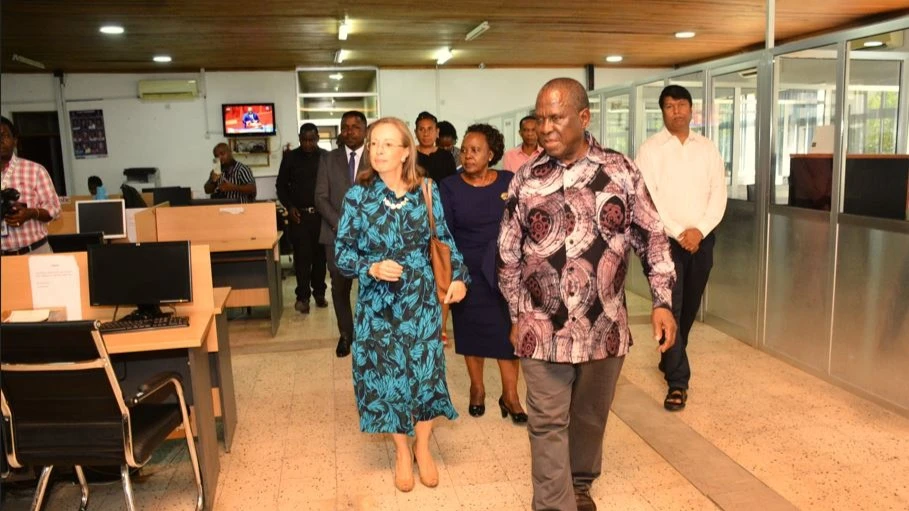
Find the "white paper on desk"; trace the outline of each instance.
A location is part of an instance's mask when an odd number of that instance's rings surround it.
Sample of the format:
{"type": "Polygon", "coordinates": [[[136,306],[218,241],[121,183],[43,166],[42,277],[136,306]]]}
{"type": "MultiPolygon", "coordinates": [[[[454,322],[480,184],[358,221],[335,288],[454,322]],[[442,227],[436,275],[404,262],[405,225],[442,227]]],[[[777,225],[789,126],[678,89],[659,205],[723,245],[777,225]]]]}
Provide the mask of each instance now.
{"type": "Polygon", "coordinates": [[[50,309],[37,309],[33,310],[18,310],[12,311],[7,319],[7,322],[14,323],[18,323],[23,322],[27,323],[34,322],[42,322],[48,320],[50,313],[50,309]]]}
{"type": "Polygon", "coordinates": [[[53,255],[35,256],[29,258],[29,267],[33,308],[65,307],[67,320],[82,320],[80,278],[78,265],[73,255],[53,255]]]}
{"type": "Polygon", "coordinates": [[[242,214],[245,212],[245,208],[241,206],[234,207],[223,207],[219,208],[219,213],[224,213],[236,215],[242,214]]]}
{"type": "Polygon", "coordinates": [[[125,211],[126,215],[127,227],[127,236],[128,240],[132,243],[137,243],[137,237],[136,222],[135,218],[136,214],[140,212],[145,210],[147,208],[127,208],[125,211]]]}

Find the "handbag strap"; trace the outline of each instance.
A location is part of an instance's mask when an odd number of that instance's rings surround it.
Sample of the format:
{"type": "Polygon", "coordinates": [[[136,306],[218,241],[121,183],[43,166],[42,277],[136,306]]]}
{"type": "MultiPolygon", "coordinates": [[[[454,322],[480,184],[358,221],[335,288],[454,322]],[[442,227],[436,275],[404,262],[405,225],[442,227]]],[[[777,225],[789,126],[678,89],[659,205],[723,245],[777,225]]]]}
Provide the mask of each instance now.
{"type": "Polygon", "coordinates": [[[427,210],[431,231],[431,238],[436,236],[434,217],[432,205],[432,195],[430,189],[432,181],[430,178],[424,178],[422,186],[423,196],[424,194],[424,200],[427,206],[427,210]]]}

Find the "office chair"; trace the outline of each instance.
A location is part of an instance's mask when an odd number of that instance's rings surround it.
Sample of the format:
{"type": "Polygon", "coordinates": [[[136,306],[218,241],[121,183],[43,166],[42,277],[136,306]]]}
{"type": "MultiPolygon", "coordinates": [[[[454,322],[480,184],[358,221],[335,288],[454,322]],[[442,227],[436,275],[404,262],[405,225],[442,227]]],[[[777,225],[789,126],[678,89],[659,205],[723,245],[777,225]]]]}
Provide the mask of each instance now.
{"type": "Polygon", "coordinates": [[[195,509],[202,510],[203,502],[200,469],[179,375],[175,373],[161,373],[140,386],[137,395],[123,398],[96,321],[71,321],[73,322],[9,323],[0,325],[0,369],[3,375],[0,385],[0,407],[7,435],[5,439],[7,459],[11,467],[43,466],[32,505],[32,511],[41,510],[51,471],[55,465],[73,465],[82,490],[81,510],[86,510],[89,498],[89,491],[81,465],[120,465],[122,483],[129,511],[135,509],[129,469],[142,467],[150,458],[152,453],[176,427],[183,424],[198,493],[195,509]],[[178,403],[163,403],[172,396],[176,396],[178,403]]]}

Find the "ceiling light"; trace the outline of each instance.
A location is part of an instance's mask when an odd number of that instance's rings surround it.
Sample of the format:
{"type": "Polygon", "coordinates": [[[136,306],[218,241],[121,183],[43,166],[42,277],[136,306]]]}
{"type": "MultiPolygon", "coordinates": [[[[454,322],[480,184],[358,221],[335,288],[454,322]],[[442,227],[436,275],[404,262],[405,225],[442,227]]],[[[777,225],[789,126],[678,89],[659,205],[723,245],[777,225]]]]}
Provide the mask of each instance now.
{"type": "Polygon", "coordinates": [[[41,69],[45,69],[45,65],[41,62],[22,56],[14,53],[11,57],[11,61],[17,62],[37,68],[41,69]]]}
{"type": "Polygon", "coordinates": [[[689,39],[695,37],[696,33],[693,31],[681,31],[674,34],[676,38],[683,39],[689,39]]]}
{"type": "Polygon", "coordinates": [[[345,19],[340,22],[338,30],[338,40],[347,40],[350,30],[350,24],[349,20],[346,16],[345,19]]]}
{"type": "Polygon", "coordinates": [[[867,48],[878,47],[884,46],[884,42],[877,40],[864,41],[863,46],[867,48]]]}
{"type": "Polygon", "coordinates": [[[125,30],[122,26],[112,25],[108,25],[100,27],[99,32],[110,35],[116,35],[123,34],[125,30]]]}
{"type": "Polygon", "coordinates": [[[345,50],[341,49],[340,49],[335,52],[333,60],[335,64],[339,64],[343,63],[345,56],[345,50]]]}
{"type": "Polygon", "coordinates": [[[162,63],[168,63],[172,61],[171,57],[167,55],[158,55],[153,57],[153,61],[155,62],[162,63]]]}
{"type": "Polygon", "coordinates": [[[436,54],[437,64],[442,65],[453,57],[452,51],[447,47],[442,49],[436,54]]]}
{"type": "Polygon", "coordinates": [[[475,39],[487,31],[491,27],[487,21],[484,21],[468,33],[465,38],[465,41],[471,41],[475,39]]]}
{"type": "Polygon", "coordinates": [[[342,80],[343,78],[343,74],[339,73],[337,73],[329,75],[329,78],[335,80],[342,80]]]}
{"type": "Polygon", "coordinates": [[[610,55],[605,58],[606,62],[613,63],[617,63],[622,61],[623,60],[623,56],[619,55],[610,55]]]}

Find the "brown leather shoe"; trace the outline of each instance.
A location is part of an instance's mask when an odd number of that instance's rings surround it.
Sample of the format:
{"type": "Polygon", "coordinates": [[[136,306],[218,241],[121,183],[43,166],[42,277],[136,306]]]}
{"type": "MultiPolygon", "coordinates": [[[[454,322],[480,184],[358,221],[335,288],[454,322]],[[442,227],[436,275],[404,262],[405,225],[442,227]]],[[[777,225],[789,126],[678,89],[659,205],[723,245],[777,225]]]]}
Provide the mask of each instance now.
{"type": "Polygon", "coordinates": [[[594,501],[591,497],[588,490],[583,490],[575,487],[575,497],[578,511],[596,511],[597,509],[596,505],[594,501]]]}

